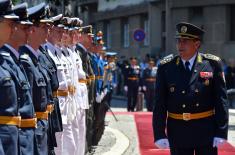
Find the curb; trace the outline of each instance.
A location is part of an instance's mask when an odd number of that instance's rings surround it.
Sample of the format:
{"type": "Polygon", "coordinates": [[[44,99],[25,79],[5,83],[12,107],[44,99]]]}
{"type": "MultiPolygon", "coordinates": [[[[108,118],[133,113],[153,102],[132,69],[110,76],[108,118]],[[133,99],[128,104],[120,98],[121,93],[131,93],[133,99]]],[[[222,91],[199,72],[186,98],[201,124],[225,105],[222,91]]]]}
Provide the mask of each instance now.
{"type": "Polygon", "coordinates": [[[102,154],[103,155],[121,155],[126,151],[129,146],[130,143],[128,138],[121,132],[119,130],[108,127],[106,127],[105,130],[106,130],[113,133],[115,135],[116,141],[115,145],[111,148],[110,149],[109,151],[102,154]]]}
{"type": "Polygon", "coordinates": [[[112,99],[123,100],[127,100],[127,97],[125,96],[112,95],[112,99]]]}

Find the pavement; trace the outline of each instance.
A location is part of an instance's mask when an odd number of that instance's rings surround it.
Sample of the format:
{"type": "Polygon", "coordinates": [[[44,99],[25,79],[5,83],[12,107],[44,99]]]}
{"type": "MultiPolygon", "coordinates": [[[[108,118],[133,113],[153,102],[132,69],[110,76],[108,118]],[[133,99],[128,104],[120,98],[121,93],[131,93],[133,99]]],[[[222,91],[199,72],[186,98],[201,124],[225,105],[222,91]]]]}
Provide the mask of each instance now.
{"type": "MultiPolygon", "coordinates": [[[[104,134],[101,139],[95,151],[92,155],[139,155],[138,142],[137,132],[135,123],[134,118],[132,115],[116,115],[118,121],[115,121],[114,117],[109,113],[106,117],[107,126],[106,126],[104,134]]],[[[229,125],[228,140],[235,148],[235,109],[230,109],[229,112],[229,125]]],[[[115,97],[112,101],[112,106],[111,110],[114,112],[126,112],[126,99],[122,97],[122,98],[115,97]]]]}

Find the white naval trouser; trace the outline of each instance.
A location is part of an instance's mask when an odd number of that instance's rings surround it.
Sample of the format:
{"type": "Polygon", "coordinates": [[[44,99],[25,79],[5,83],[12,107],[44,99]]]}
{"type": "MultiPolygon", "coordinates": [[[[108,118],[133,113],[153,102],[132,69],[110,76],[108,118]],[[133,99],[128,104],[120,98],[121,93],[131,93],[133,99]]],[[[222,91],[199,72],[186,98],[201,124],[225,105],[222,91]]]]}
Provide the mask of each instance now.
{"type": "Polygon", "coordinates": [[[73,120],[69,120],[74,117],[72,117],[70,118],[69,116],[71,112],[71,108],[72,100],[66,97],[58,97],[59,101],[60,108],[62,117],[63,127],[63,132],[59,132],[55,133],[56,137],[57,145],[57,147],[55,147],[55,151],[56,155],[78,155],[74,152],[76,152],[75,139],[74,141],[73,130],[73,125],[72,121],[75,121],[73,120]]]}
{"type": "Polygon", "coordinates": [[[56,146],[55,151],[56,155],[76,155],[75,152],[76,148],[74,139],[73,135],[72,126],[71,124],[63,124],[63,132],[58,132],[56,133],[57,147],[56,146]]]}
{"type": "Polygon", "coordinates": [[[86,114],[85,109],[78,109],[77,112],[77,114],[73,122],[72,123],[73,128],[72,128],[75,144],[76,148],[75,153],[77,155],[84,155],[85,153],[86,137],[86,114]]]}

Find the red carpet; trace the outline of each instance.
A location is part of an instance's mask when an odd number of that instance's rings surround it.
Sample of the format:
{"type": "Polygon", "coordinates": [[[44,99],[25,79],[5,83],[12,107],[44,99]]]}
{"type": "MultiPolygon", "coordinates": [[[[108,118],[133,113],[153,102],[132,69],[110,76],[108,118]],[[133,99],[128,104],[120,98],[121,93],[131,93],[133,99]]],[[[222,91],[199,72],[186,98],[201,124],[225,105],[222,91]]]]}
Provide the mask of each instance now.
{"type": "MultiPolygon", "coordinates": [[[[133,114],[135,117],[136,124],[138,135],[139,143],[139,147],[141,155],[170,155],[169,150],[165,150],[157,149],[154,145],[153,140],[152,121],[152,114],[150,113],[145,112],[139,113],[130,113],[133,114]]],[[[219,155],[235,155],[235,147],[234,147],[228,143],[226,143],[223,147],[219,148],[219,155]]]]}

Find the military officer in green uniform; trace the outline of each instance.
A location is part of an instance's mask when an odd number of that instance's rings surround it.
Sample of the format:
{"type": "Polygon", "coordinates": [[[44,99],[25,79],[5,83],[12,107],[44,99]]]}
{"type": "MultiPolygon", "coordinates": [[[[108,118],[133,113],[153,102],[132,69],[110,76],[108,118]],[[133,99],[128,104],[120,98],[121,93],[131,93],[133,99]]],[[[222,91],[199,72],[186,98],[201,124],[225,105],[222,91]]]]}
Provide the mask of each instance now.
{"type": "Polygon", "coordinates": [[[228,126],[228,109],[226,89],[223,70],[222,69],[222,63],[220,58],[211,54],[204,54],[199,52],[199,50],[204,32],[201,28],[189,23],[182,22],[176,25],[176,45],[179,55],[172,57],[167,57],[161,61],[157,72],[156,89],[156,104],[153,111],[153,120],[154,140],[157,147],[162,149],[170,147],[171,155],[218,155],[217,148],[221,143],[222,145],[227,138],[228,126]]]}

